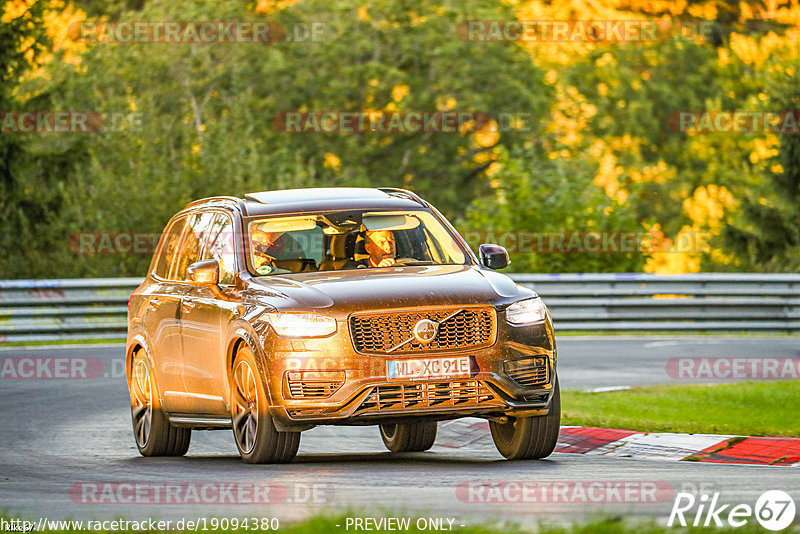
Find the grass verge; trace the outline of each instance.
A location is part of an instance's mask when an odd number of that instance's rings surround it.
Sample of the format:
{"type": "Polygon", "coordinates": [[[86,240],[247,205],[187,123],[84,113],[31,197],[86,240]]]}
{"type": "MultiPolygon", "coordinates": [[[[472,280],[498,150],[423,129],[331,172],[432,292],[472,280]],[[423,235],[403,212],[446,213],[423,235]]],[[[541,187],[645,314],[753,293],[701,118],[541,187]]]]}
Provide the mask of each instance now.
{"type": "Polygon", "coordinates": [[[707,385],[664,385],[632,388],[627,390],[594,393],[575,391],[562,391],[562,425],[592,426],[650,432],[707,433],[714,434],[736,434],[750,436],[769,436],[800,437],[800,419],[797,415],[797,400],[800,396],[800,380],[748,382],[707,385]]]}

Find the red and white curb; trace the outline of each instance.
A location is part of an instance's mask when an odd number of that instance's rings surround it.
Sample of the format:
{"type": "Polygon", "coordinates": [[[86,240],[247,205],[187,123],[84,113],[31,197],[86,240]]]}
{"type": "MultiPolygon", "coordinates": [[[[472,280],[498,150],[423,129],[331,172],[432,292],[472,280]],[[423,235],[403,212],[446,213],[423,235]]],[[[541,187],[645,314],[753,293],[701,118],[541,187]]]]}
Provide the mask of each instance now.
{"type": "Polygon", "coordinates": [[[729,435],[655,433],[645,433],[626,430],[591,427],[562,427],[556,451],[615,457],[626,457],[646,459],[695,461],[705,463],[724,463],[791,466],[800,467],[800,438],[753,437],[729,435]]]}
{"type": "MultiPolygon", "coordinates": [[[[605,456],[610,457],[673,461],[693,461],[703,463],[722,463],[800,467],[800,438],[754,437],[730,435],[664,433],[646,433],[627,430],[591,427],[562,426],[555,452],[605,456]]],[[[448,448],[493,448],[488,422],[465,419],[440,423],[436,445],[448,448]]]]}

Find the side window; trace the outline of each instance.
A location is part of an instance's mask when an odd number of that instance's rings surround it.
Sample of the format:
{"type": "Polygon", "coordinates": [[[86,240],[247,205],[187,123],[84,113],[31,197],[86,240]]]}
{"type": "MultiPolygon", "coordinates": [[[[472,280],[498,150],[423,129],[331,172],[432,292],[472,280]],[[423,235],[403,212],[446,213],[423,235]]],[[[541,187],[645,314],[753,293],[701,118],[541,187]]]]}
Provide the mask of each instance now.
{"type": "Polygon", "coordinates": [[[163,242],[159,255],[155,262],[155,266],[153,270],[153,274],[161,278],[167,279],[175,256],[176,256],[181,234],[187,218],[184,216],[175,220],[172,225],[169,225],[162,238],[163,242]]]}
{"type": "Polygon", "coordinates": [[[220,284],[232,284],[236,272],[233,227],[231,219],[226,214],[219,213],[213,223],[208,233],[207,239],[208,239],[203,259],[216,259],[220,265],[220,284]]]}
{"type": "Polygon", "coordinates": [[[188,267],[199,260],[202,252],[201,247],[204,241],[205,235],[215,217],[216,213],[212,212],[199,212],[189,216],[187,227],[183,240],[180,246],[181,252],[177,264],[173,269],[172,279],[179,281],[185,281],[188,267]]]}

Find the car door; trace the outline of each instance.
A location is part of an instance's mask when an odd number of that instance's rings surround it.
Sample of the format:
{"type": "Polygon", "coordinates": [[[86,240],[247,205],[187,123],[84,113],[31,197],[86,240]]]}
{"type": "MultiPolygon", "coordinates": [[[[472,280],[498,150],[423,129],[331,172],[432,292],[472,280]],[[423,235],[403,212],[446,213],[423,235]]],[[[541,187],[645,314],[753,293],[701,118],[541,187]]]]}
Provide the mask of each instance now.
{"type": "Polygon", "coordinates": [[[224,390],[227,386],[227,376],[224,334],[237,304],[229,297],[233,291],[233,282],[237,267],[234,245],[233,220],[228,214],[220,212],[207,212],[201,223],[205,225],[203,255],[197,260],[216,259],[220,265],[220,284],[216,286],[189,286],[182,299],[181,320],[183,341],[184,379],[189,413],[202,414],[227,415],[229,411],[225,401],[226,395],[224,390]]]}
{"type": "Polygon", "coordinates": [[[153,281],[146,296],[147,303],[144,315],[144,323],[148,332],[151,349],[151,358],[162,400],[162,407],[169,412],[182,412],[186,409],[182,394],[184,389],[183,371],[182,367],[183,351],[180,323],[180,314],[181,298],[186,290],[184,284],[176,282],[170,275],[180,253],[180,246],[187,218],[183,216],[176,219],[166,230],[162,245],[151,274],[153,281]]]}

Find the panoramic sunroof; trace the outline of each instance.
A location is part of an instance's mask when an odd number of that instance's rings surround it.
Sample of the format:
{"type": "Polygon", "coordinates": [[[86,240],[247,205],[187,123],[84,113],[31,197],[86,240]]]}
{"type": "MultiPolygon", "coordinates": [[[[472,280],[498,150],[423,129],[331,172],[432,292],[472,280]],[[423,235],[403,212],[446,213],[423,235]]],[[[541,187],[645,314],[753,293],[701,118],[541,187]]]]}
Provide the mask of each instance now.
{"type": "Polygon", "coordinates": [[[384,192],[375,189],[367,188],[308,188],[306,189],[292,189],[250,193],[245,195],[246,198],[265,204],[277,204],[302,201],[322,199],[332,200],[355,199],[373,199],[386,198],[388,195],[384,192]]]}

